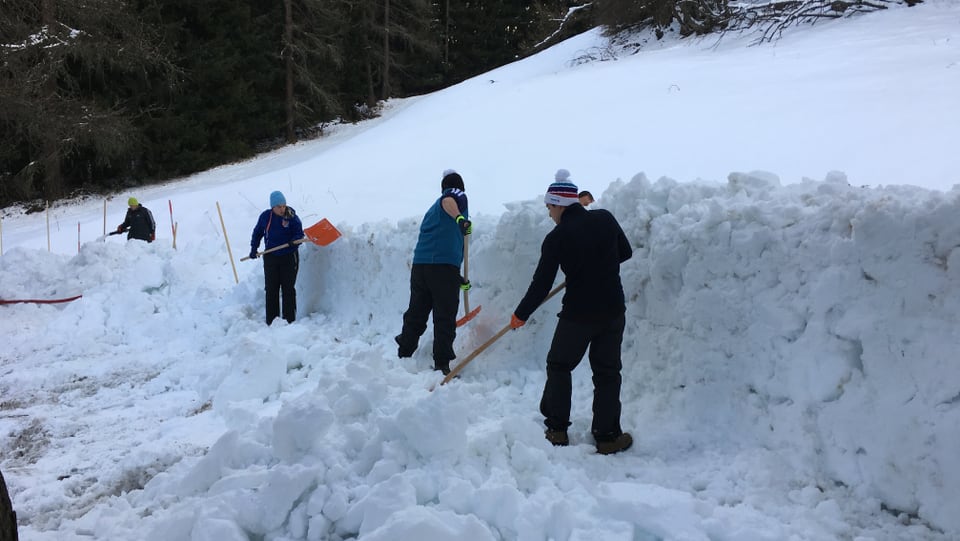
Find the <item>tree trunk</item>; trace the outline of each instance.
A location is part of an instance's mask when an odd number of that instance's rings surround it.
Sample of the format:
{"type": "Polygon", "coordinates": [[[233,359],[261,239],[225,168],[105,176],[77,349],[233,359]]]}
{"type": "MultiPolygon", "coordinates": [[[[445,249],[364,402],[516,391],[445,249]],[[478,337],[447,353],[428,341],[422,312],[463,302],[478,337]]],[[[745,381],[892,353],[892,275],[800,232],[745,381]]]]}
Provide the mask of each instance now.
{"type": "Polygon", "coordinates": [[[367,99],[367,105],[373,107],[376,103],[375,87],[373,77],[372,61],[368,59],[365,64],[366,69],[367,91],[368,98],[367,99]]]}
{"type": "Polygon", "coordinates": [[[384,0],[384,48],[383,71],[382,91],[381,98],[385,100],[389,98],[390,92],[390,4],[390,0],[384,0]]]}
{"type": "Polygon", "coordinates": [[[0,541],[18,541],[16,514],[13,509],[2,473],[0,471],[0,541]]]}
{"type": "MultiPolygon", "coordinates": [[[[57,128],[51,126],[58,121],[53,118],[46,118],[47,128],[44,134],[40,150],[41,154],[40,159],[43,173],[43,190],[46,200],[58,200],[63,194],[63,184],[61,176],[60,147],[58,143],[57,128]]],[[[43,88],[44,96],[42,103],[50,104],[45,115],[54,115],[52,110],[57,100],[57,63],[52,53],[46,53],[49,64],[43,88]]],[[[56,28],[55,8],[53,0],[42,0],[41,9],[41,16],[43,25],[52,30],[56,28]]]]}
{"type": "Polygon", "coordinates": [[[293,27],[292,0],[284,0],[285,16],[283,54],[285,63],[286,81],[286,135],[288,143],[296,143],[294,111],[294,62],[292,50],[293,50],[293,27]]]}
{"type": "Polygon", "coordinates": [[[449,60],[450,24],[450,19],[449,0],[445,0],[444,33],[444,39],[443,62],[444,71],[448,69],[449,60]]]}

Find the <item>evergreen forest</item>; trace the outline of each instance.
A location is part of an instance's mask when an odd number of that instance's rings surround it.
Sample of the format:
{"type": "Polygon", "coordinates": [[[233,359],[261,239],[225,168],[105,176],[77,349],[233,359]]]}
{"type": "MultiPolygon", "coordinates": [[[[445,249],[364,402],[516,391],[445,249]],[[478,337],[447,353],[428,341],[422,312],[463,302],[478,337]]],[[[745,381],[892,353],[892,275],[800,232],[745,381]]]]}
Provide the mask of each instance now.
{"type": "Polygon", "coordinates": [[[382,101],[435,91],[539,51],[566,38],[599,25],[611,35],[653,26],[658,37],[671,30],[683,36],[728,30],[735,27],[765,24],[769,40],[787,24],[881,8],[886,2],[803,0],[779,2],[780,9],[737,7],[725,0],[18,0],[3,0],[0,9],[0,207],[18,202],[40,209],[43,202],[88,193],[105,193],[181,177],[301,140],[321,137],[329,124],[374,118],[382,101]],[[790,9],[793,19],[773,18],[790,9]]]}

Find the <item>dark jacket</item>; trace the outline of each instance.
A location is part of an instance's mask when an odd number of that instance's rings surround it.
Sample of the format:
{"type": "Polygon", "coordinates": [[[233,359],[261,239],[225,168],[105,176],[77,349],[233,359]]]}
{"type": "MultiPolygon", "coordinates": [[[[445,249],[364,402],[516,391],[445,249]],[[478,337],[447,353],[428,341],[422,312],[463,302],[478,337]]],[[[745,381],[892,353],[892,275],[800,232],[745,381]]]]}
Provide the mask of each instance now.
{"type": "Polygon", "coordinates": [[[632,256],[632,250],[627,239],[615,217],[610,212],[601,209],[589,211],[575,202],[563,212],[559,223],[545,238],[542,244],[540,259],[526,294],[514,312],[524,322],[543,301],[552,286],[559,268],[565,273],[566,286],[559,318],[577,321],[601,321],[618,317],[625,313],[625,299],[618,266],[632,256]]]}
{"type": "Polygon", "coordinates": [[[118,228],[119,232],[128,231],[128,239],[138,239],[150,242],[154,239],[156,226],[152,213],[144,205],[139,205],[135,208],[128,208],[124,222],[118,228]]]}
{"type": "MultiPolygon", "coordinates": [[[[252,234],[251,243],[251,251],[256,252],[263,238],[266,250],[304,238],[302,223],[292,207],[287,206],[283,217],[276,215],[271,208],[261,213],[252,234]]],[[[266,255],[283,255],[297,251],[299,244],[278,250],[266,255]]]]}

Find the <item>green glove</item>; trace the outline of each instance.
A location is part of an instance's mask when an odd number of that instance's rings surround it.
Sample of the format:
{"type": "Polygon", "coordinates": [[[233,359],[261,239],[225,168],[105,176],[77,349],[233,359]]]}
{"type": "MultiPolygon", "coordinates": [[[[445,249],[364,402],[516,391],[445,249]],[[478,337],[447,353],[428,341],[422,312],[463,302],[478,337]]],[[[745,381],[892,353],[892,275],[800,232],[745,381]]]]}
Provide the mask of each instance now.
{"type": "Polygon", "coordinates": [[[467,291],[471,289],[472,285],[469,280],[467,280],[461,277],[461,281],[460,288],[463,291],[467,291]]]}
{"type": "Polygon", "coordinates": [[[472,224],[470,220],[465,219],[462,215],[457,215],[456,221],[460,228],[462,233],[464,236],[472,234],[472,224]]]}

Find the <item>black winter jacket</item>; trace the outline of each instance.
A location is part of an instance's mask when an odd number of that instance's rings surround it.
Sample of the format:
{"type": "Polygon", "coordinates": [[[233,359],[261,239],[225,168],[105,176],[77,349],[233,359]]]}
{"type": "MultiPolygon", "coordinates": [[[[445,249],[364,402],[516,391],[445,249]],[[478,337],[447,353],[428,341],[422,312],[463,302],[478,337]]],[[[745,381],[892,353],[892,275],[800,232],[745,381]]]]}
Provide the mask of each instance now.
{"type": "Polygon", "coordinates": [[[603,321],[618,317],[625,313],[625,299],[618,266],[632,256],[632,249],[620,225],[611,213],[601,209],[589,211],[575,203],[565,209],[558,224],[545,238],[542,244],[540,259],[527,292],[513,313],[524,322],[543,301],[554,282],[558,268],[563,270],[566,278],[566,289],[559,318],[577,321],[603,321]]]}
{"type": "Polygon", "coordinates": [[[147,208],[142,205],[138,205],[135,209],[128,209],[123,223],[118,228],[119,232],[128,231],[128,239],[138,239],[150,242],[154,239],[156,225],[152,214],[147,208]]]}

